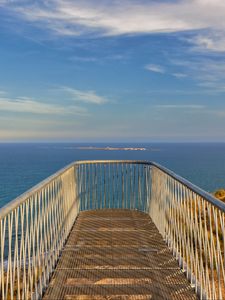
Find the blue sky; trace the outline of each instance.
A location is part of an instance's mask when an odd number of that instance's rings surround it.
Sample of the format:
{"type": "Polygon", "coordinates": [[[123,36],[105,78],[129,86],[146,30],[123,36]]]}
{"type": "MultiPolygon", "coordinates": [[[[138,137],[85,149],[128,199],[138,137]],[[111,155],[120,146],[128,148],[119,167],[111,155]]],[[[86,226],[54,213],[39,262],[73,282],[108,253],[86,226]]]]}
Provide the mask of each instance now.
{"type": "Polygon", "coordinates": [[[88,1],[52,0],[34,1],[0,0],[0,141],[149,141],[225,141],[225,2],[221,0],[182,0],[172,1],[140,0],[120,1],[114,0],[88,1]]]}

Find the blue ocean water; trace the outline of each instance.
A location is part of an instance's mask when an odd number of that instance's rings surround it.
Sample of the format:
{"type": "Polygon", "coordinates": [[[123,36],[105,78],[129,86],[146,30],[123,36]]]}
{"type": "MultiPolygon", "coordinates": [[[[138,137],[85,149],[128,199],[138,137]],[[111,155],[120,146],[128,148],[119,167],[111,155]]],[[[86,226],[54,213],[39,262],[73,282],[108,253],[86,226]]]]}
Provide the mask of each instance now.
{"type": "Polygon", "coordinates": [[[147,160],[159,163],[168,168],[209,192],[212,192],[220,188],[225,188],[225,143],[185,143],[181,144],[169,143],[154,143],[148,144],[144,143],[108,144],[77,144],[69,143],[47,144],[38,144],[0,144],[0,207],[24,192],[61,168],[70,163],[77,160],[110,159],[147,160]],[[87,150],[77,149],[82,146],[87,146],[104,147],[108,146],[117,147],[147,147],[148,151],[121,151],[87,150]]]}

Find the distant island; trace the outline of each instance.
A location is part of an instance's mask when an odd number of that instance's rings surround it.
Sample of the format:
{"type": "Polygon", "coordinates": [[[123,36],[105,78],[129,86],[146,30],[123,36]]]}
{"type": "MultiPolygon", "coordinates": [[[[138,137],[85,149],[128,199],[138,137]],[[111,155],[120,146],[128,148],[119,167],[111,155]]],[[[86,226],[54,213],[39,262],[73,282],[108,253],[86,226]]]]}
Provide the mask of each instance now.
{"type": "Polygon", "coordinates": [[[133,147],[108,147],[110,146],[104,147],[97,147],[89,146],[87,147],[79,147],[76,149],[85,150],[95,150],[112,151],[119,151],[117,150],[122,151],[144,151],[148,150],[147,148],[133,147]]]}

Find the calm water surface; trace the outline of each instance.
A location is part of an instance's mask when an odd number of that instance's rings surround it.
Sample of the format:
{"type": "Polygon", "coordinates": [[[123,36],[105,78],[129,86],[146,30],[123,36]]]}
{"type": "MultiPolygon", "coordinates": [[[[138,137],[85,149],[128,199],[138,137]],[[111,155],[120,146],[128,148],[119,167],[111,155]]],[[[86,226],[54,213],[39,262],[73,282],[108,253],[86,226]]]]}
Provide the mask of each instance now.
{"type": "Polygon", "coordinates": [[[108,146],[117,147],[147,147],[149,151],[119,151],[81,150],[76,148],[80,146],[90,146],[90,144],[86,145],[82,144],[68,144],[0,144],[0,206],[2,206],[45,178],[71,162],[78,160],[107,159],[150,160],[161,164],[206,190],[211,192],[219,188],[225,188],[225,144],[218,144],[214,143],[208,144],[166,144],[162,143],[146,144],[91,144],[91,146],[104,147],[108,146]]]}

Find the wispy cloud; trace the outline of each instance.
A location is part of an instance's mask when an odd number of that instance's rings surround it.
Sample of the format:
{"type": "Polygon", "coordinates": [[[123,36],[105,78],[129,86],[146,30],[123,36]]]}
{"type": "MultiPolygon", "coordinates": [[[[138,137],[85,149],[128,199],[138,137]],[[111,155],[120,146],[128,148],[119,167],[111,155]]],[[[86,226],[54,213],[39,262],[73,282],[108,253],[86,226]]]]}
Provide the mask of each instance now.
{"type": "Polygon", "coordinates": [[[205,107],[204,105],[190,104],[162,104],[160,105],[155,105],[155,108],[164,109],[198,109],[198,110],[200,109],[204,109],[205,107]]]}
{"type": "Polygon", "coordinates": [[[67,107],[55,104],[51,104],[40,102],[37,101],[31,98],[24,97],[16,98],[11,98],[1,97],[0,95],[0,112],[12,112],[23,113],[51,115],[66,115],[70,114],[79,115],[83,115],[87,114],[87,112],[85,108],[83,108],[75,106],[67,106],[67,107]]]}
{"type": "Polygon", "coordinates": [[[187,76],[187,74],[181,73],[172,73],[172,77],[173,76],[177,78],[186,78],[187,76]]]}
{"type": "Polygon", "coordinates": [[[98,61],[98,58],[96,57],[91,57],[77,56],[74,56],[70,57],[71,62],[72,61],[74,61],[77,62],[75,61],[82,62],[88,62],[86,63],[94,62],[98,61]]]}
{"type": "Polygon", "coordinates": [[[51,0],[47,1],[40,1],[35,3],[25,2],[22,6],[20,1],[12,1],[11,6],[23,15],[22,16],[30,21],[39,22],[45,22],[45,25],[60,34],[69,35],[73,34],[76,35],[84,31],[97,30],[107,35],[122,34],[158,32],[168,32],[199,29],[211,27],[216,28],[224,26],[223,20],[225,9],[225,5],[223,0],[186,0],[173,2],[153,1],[148,2],[144,1],[123,1],[122,3],[116,0],[108,1],[101,1],[101,2],[90,0],[84,2],[80,0],[75,1],[63,0],[51,0]]]}
{"type": "Polygon", "coordinates": [[[88,1],[53,0],[32,2],[28,1],[8,1],[0,0],[0,5],[15,13],[26,20],[35,24],[39,27],[47,28],[57,35],[70,36],[74,36],[86,34],[107,36],[118,35],[125,35],[162,32],[166,33],[199,30],[211,30],[211,37],[204,34],[200,35],[193,39],[193,43],[210,50],[215,50],[222,51],[224,48],[224,38],[221,43],[216,37],[219,31],[224,35],[225,27],[224,17],[225,13],[225,4],[224,0],[199,0],[159,1],[147,1],[143,0],[123,1],[114,0],[110,1],[100,1],[86,0],[88,1]]]}
{"type": "MultiPolygon", "coordinates": [[[[73,1],[69,0],[56,0],[24,1],[16,0],[10,1],[0,0],[1,9],[6,9],[16,16],[42,29],[46,39],[46,31],[55,37],[67,36],[66,37],[88,36],[90,37],[128,35],[136,35],[162,33],[180,33],[180,38],[186,32],[190,32],[191,36],[188,40],[192,49],[200,51],[221,52],[225,52],[225,23],[224,19],[225,11],[225,4],[224,0],[197,0],[157,1],[135,0],[130,1],[106,0],[101,1],[93,0],[84,1],[80,0],[73,1]]],[[[80,57],[80,61],[89,61],[84,58],[80,57]]],[[[90,58],[90,62],[96,59],[90,58]]]]}
{"type": "Polygon", "coordinates": [[[67,0],[51,0],[47,2],[40,1],[35,3],[20,5],[19,1],[15,1],[11,7],[27,20],[37,23],[50,29],[60,35],[77,35],[91,33],[106,35],[112,35],[129,34],[155,32],[157,31],[166,32],[171,32],[179,30],[192,29],[195,27],[193,23],[178,19],[173,16],[174,10],[179,8],[179,5],[172,5],[164,4],[156,5],[152,3],[148,4],[135,1],[124,1],[123,3],[116,1],[106,2],[88,1],[84,2],[79,0],[75,2],[67,0]],[[166,13],[169,8],[170,13],[166,13]]]}
{"type": "Polygon", "coordinates": [[[199,33],[193,36],[192,38],[188,39],[187,40],[193,44],[195,44],[194,45],[193,49],[197,51],[206,51],[221,52],[225,52],[225,30],[216,30],[218,31],[213,30],[215,31],[210,31],[202,33],[199,33]]]}
{"type": "Polygon", "coordinates": [[[101,63],[105,61],[127,61],[129,59],[128,55],[120,54],[111,54],[113,55],[100,56],[102,57],[96,56],[74,56],[70,57],[70,60],[73,61],[88,63],[93,62],[93,63],[97,62],[101,62],[101,63]]]}
{"type": "Polygon", "coordinates": [[[67,93],[71,96],[74,101],[100,105],[105,103],[109,101],[108,99],[104,97],[99,95],[94,91],[86,91],[80,90],[65,86],[61,87],[60,86],[60,90],[67,93]]]}
{"type": "Polygon", "coordinates": [[[6,95],[6,92],[2,90],[0,90],[0,96],[2,96],[6,95]]]}
{"type": "Polygon", "coordinates": [[[161,66],[153,64],[149,64],[145,66],[145,69],[149,71],[157,73],[161,73],[161,74],[165,73],[165,69],[161,66]]]}
{"type": "Polygon", "coordinates": [[[184,73],[169,73],[169,72],[165,70],[165,68],[159,65],[151,64],[149,64],[145,66],[145,69],[152,72],[157,73],[164,74],[166,73],[170,75],[179,79],[186,78],[188,75],[184,73]]]}
{"type": "Polygon", "coordinates": [[[176,67],[177,67],[185,72],[189,78],[196,81],[197,85],[208,90],[212,89],[218,92],[225,92],[225,64],[224,60],[222,56],[216,59],[213,57],[198,56],[196,57],[192,57],[183,59],[173,60],[169,61],[176,67]]]}

